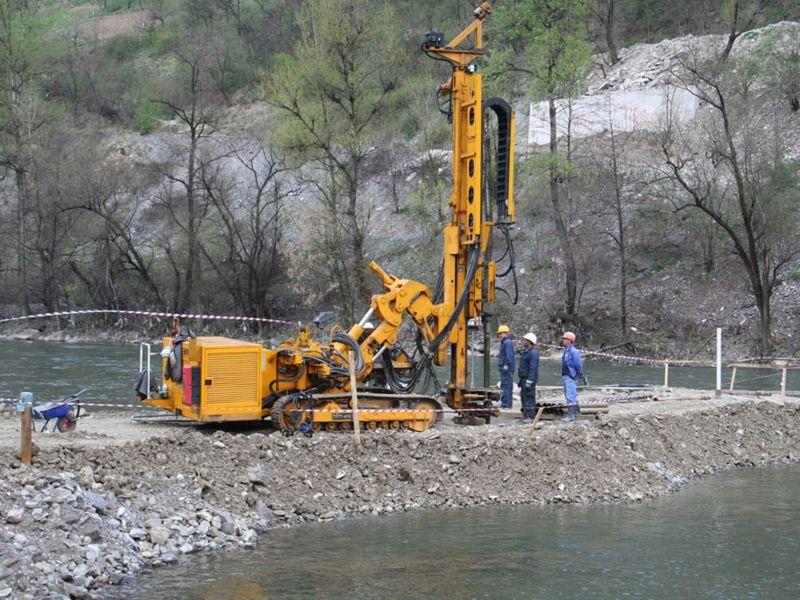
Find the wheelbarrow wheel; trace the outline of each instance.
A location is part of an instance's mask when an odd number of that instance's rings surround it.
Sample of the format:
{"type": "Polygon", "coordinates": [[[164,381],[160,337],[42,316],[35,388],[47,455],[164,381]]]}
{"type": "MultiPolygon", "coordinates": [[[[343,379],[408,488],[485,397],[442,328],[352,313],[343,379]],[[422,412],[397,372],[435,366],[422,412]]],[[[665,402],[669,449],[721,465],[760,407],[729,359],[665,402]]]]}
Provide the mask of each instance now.
{"type": "Polygon", "coordinates": [[[57,421],[56,425],[59,432],[63,433],[67,433],[71,432],[75,429],[77,424],[77,420],[73,411],[70,411],[67,415],[60,417],[57,421]]]}

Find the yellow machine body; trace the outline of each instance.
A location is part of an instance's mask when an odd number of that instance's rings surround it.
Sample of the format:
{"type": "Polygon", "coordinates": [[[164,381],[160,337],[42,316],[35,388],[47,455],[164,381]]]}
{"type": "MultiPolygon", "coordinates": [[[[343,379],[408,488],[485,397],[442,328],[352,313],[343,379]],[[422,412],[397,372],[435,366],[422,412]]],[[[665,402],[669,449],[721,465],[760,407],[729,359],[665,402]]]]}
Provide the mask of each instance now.
{"type": "MultiPolygon", "coordinates": [[[[261,345],[223,337],[209,337],[195,337],[182,347],[182,364],[184,371],[188,366],[194,376],[189,380],[185,373],[180,383],[165,379],[166,397],[147,401],[151,404],[199,422],[243,421],[262,419],[263,376],[267,353],[261,345]]],[[[171,338],[164,338],[165,347],[171,346],[171,338]]],[[[162,369],[166,371],[168,359],[163,358],[162,369]]]]}

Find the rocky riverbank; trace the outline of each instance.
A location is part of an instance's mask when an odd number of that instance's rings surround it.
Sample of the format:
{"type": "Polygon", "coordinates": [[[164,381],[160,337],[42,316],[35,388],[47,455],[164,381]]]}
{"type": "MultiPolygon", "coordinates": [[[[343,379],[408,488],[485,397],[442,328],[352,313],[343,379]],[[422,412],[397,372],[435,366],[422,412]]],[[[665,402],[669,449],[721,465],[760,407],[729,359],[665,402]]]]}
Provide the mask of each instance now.
{"type": "Polygon", "coordinates": [[[376,432],[364,436],[365,454],[356,455],[350,434],[324,434],[286,439],[271,431],[232,431],[128,425],[141,431],[139,440],[101,445],[42,445],[31,468],[19,468],[11,443],[0,448],[0,598],[95,597],[100,589],[152,568],[187,559],[194,552],[252,547],[261,533],[273,527],[409,510],[502,504],[623,502],[637,501],[669,492],[689,479],[733,467],[797,461],[800,455],[800,403],[727,397],[722,400],[692,401],[673,400],[616,406],[601,420],[565,424],[548,421],[535,430],[508,420],[473,430],[443,425],[426,433],[376,432]]]}

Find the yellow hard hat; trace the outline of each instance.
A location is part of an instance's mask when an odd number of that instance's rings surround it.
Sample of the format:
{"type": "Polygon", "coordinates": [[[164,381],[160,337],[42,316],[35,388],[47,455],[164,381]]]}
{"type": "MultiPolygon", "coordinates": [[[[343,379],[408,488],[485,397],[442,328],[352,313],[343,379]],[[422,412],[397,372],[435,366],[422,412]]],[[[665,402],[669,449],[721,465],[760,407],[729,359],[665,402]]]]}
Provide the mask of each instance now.
{"type": "Polygon", "coordinates": [[[497,330],[497,332],[498,334],[503,333],[509,333],[510,331],[509,327],[506,325],[500,325],[497,330]]]}

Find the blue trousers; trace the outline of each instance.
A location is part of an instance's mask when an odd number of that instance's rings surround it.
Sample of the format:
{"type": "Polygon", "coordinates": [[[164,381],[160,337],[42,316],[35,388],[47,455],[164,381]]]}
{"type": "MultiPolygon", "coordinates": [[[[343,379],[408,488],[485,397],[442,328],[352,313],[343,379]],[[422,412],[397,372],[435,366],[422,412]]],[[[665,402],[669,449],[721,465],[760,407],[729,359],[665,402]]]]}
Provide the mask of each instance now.
{"type": "Polygon", "coordinates": [[[536,384],[532,385],[530,389],[526,390],[524,386],[524,381],[520,381],[520,393],[523,418],[531,419],[534,418],[536,411],[536,384]]]}
{"type": "Polygon", "coordinates": [[[569,406],[575,406],[579,405],[577,387],[577,381],[567,375],[562,376],[565,396],[566,401],[569,406]]]}
{"type": "Polygon", "coordinates": [[[512,408],[513,402],[513,398],[512,394],[513,388],[512,373],[501,373],[500,383],[501,393],[501,408],[512,408]]]}

